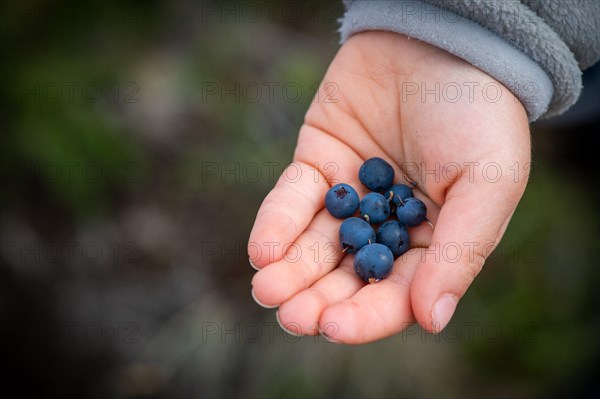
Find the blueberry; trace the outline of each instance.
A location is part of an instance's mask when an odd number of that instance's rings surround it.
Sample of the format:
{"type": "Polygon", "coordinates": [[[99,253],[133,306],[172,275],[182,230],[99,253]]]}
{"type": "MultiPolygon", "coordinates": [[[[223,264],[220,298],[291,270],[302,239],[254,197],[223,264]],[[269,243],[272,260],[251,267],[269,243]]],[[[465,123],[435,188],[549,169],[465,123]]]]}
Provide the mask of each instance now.
{"type": "Polygon", "coordinates": [[[350,185],[341,183],[343,184],[338,184],[329,189],[325,197],[325,205],[331,215],[337,218],[342,219],[353,215],[357,209],[360,201],[357,193],[350,185]]]}
{"type": "Polygon", "coordinates": [[[390,272],[393,266],[394,258],[390,249],[384,245],[377,243],[365,246],[359,250],[354,259],[354,267],[355,271],[360,278],[370,283],[375,283],[386,277],[390,272]]]}
{"type": "Polygon", "coordinates": [[[399,221],[406,226],[411,227],[416,226],[426,220],[426,216],[427,212],[426,205],[420,200],[416,198],[411,197],[401,202],[398,206],[396,210],[396,214],[399,221]]]}
{"type": "Polygon", "coordinates": [[[362,216],[367,222],[372,223],[380,223],[386,220],[390,213],[390,208],[389,203],[385,197],[381,194],[377,193],[368,193],[360,202],[359,208],[362,216]]]}
{"type": "Polygon", "coordinates": [[[341,224],[339,232],[339,240],[344,252],[351,254],[355,254],[363,247],[371,243],[374,243],[376,239],[376,234],[372,227],[366,222],[359,218],[353,217],[347,219],[341,224]]]}
{"type": "Polygon", "coordinates": [[[369,189],[376,192],[382,192],[392,184],[395,175],[394,170],[386,161],[377,157],[367,159],[359,169],[359,179],[369,189]]]}
{"type": "Polygon", "coordinates": [[[398,257],[405,253],[409,248],[409,235],[406,227],[397,221],[391,220],[382,224],[379,228],[376,235],[376,242],[384,245],[392,251],[394,257],[398,257]]]}
{"type": "Polygon", "coordinates": [[[414,197],[413,190],[406,185],[402,184],[396,184],[389,187],[386,191],[386,197],[390,198],[391,195],[391,200],[394,205],[399,205],[401,201],[403,201],[408,198],[414,197]]]}

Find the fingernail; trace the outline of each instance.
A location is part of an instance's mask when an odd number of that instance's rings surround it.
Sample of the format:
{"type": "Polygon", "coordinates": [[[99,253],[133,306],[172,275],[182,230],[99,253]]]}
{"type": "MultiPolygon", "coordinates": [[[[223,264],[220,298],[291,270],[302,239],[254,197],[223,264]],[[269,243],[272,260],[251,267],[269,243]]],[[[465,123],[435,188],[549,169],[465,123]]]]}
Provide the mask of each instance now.
{"type": "Polygon", "coordinates": [[[266,305],[260,302],[257,298],[252,288],[251,293],[252,297],[257,304],[264,308],[269,309],[277,308],[279,306],[277,305],[266,305]]]}
{"type": "Polygon", "coordinates": [[[260,270],[259,268],[254,265],[251,259],[249,259],[249,263],[252,268],[258,271],[260,270]]]}
{"type": "MultiPolygon", "coordinates": [[[[276,319],[281,328],[288,334],[294,336],[298,337],[303,335],[300,333],[294,332],[284,326],[279,317],[279,311],[276,311],[276,319]]],[[[299,331],[301,330],[298,325],[298,329],[299,331]]]]}
{"type": "Polygon", "coordinates": [[[458,301],[457,297],[451,294],[447,294],[440,297],[435,303],[432,309],[432,329],[434,333],[438,333],[442,331],[447,325],[452,317],[456,308],[458,301]]]}
{"type": "Polygon", "coordinates": [[[328,341],[332,343],[339,343],[339,341],[335,339],[322,329],[320,325],[318,327],[318,331],[320,335],[328,341]]]}

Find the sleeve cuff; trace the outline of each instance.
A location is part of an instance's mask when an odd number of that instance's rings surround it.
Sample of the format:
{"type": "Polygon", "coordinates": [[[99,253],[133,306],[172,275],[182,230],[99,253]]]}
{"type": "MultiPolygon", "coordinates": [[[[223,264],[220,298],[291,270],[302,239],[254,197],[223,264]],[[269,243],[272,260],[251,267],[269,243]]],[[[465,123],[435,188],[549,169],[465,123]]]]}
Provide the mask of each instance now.
{"type": "Polygon", "coordinates": [[[493,77],[509,89],[521,102],[525,108],[530,122],[535,121],[546,112],[553,97],[553,85],[546,72],[531,58],[499,36],[477,23],[445,9],[423,2],[417,2],[413,0],[390,1],[359,0],[345,3],[348,7],[340,28],[342,43],[354,34],[365,31],[380,30],[395,32],[429,43],[461,58],[493,77]]]}

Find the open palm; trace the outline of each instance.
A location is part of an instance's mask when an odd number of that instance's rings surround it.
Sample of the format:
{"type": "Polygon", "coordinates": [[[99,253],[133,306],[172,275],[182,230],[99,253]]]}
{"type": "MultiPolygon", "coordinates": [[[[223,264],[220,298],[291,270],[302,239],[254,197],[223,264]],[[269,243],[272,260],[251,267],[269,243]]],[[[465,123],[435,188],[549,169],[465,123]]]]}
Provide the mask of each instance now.
{"type": "Polygon", "coordinates": [[[482,267],[486,258],[499,241],[525,188],[530,156],[530,141],[527,117],[524,108],[504,86],[471,65],[435,47],[389,32],[366,32],[355,35],[344,44],[329,67],[321,91],[312,104],[301,127],[293,164],[286,170],[259,210],[249,241],[248,249],[251,261],[258,270],[252,281],[254,298],[265,307],[278,307],[278,319],[288,331],[298,334],[323,334],[335,341],[347,343],[364,343],[398,333],[416,321],[428,331],[439,332],[450,320],[456,305],[482,267]],[[352,185],[361,197],[367,192],[358,179],[358,169],[365,160],[376,156],[385,159],[395,168],[395,182],[406,183],[405,176],[416,183],[415,195],[426,203],[434,229],[425,224],[410,229],[411,250],[396,260],[391,275],[377,284],[366,284],[353,273],[353,256],[342,254],[338,241],[339,220],[332,217],[324,207],[324,195],[332,185],[340,181],[352,185]]]}

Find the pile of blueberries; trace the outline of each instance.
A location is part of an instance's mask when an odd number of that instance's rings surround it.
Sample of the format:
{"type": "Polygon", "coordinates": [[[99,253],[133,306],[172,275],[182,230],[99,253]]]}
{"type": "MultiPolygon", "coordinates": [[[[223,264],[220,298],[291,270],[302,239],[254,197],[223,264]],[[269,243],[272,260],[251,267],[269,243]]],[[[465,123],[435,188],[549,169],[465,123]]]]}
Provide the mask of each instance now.
{"type": "Polygon", "coordinates": [[[407,228],[416,226],[427,220],[427,210],[425,204],[414,196],[413,191],[409,186],[402,184],[393,184],[395,174],[393,168],[383,159],[376,157],[367,160],[359,169],[359,180],[371,191],[360,200],[356,190],[347,184],[341,183],[330,188],[325,197],[325,205],[331,215],[339,219],[347,219],[340,225],[339,238],[344,253],[354,254],[354,269],[358,276],[366,282],[375,283],[388,276],[392,268],[394,260],[409,250],[409,236],[407,228]],[[353,217],[358,209],[361,217],[353,217]],[[373,225],[379,225],[376,233],[373,225]],[[393,214],[395,218],[387,220],[393,214]]]}

